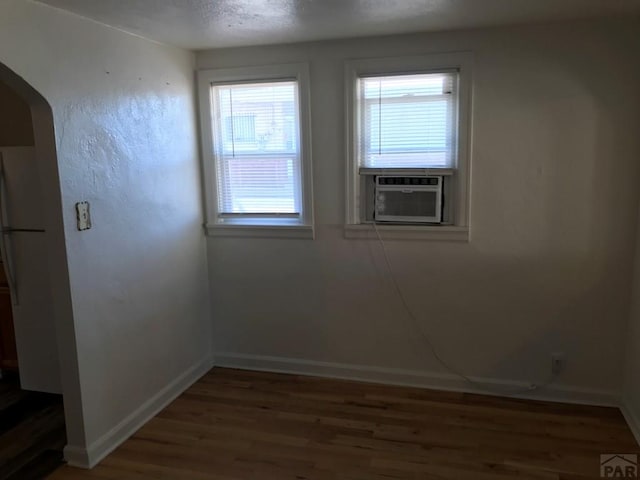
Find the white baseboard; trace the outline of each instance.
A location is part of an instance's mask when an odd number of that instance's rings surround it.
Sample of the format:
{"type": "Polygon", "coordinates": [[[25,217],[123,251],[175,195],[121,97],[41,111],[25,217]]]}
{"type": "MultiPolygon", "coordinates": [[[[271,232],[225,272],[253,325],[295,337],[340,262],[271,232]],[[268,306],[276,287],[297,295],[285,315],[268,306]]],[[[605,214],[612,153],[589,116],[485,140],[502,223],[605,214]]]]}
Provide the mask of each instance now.
{"type": "Polygon", "coordinates": [[[171,402],[212,368],[212,358],[208,356],[191,367],[148,400],[109,431],[85,448],[81,446],[67,445],[64,449],[64,456],[69,465],[88,469],[92,468],[171,402]]]}
{"type": "Polygon", "coordinates": [[[622,398],[620,409],[638,444],[640,445],[640,425],[639,416],[635,413],[633,408],[626,398],[622,398]]]}
{"type": "Polygon", "coordinates": [[[620,396],[618,392],[583,388],[559,384],[552,384],[537,390],[525,391],[530,384],[525,382],[477,377],[470,377],[474,381],[486,386],[486,390],[477,387],[452,374],[433,373],[420,371],[314,361],[299,359],[220,352],[215,354],[214,366],[325,377],[393,385],[408,386],[440,390],[508,396],[519,398],[591,405],[620,407],[620,396]]]}

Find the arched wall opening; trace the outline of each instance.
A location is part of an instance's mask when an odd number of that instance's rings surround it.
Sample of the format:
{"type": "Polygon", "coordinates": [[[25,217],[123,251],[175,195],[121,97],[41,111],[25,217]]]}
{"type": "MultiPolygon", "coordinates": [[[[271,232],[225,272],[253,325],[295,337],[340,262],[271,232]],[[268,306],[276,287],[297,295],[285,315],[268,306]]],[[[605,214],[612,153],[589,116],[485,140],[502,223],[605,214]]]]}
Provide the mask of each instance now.
{"type": "MultiPolygon", "coordinates": [[[[13,125],[5,130],[6,138],[0,138],[0,144],[30,145],[34,147],[43,207],[44,230],[46,231],[46,258],[51,297],[51,317],[46,320],[53,324],[51,331],[55,331],[55,338],[46,340],[56,342],[59,367],[59,393],[63,394],[68,445],[83,445],[85,440],[79,378],[78,362],[65,239],[61,189],[56,148],[54,118],[51,107],[45,98],[22,78],[0,62],[0,95],[3,89],[10,89],[28,106],[30,115],[26,115],[17,103],[13,105],[15,114],[11,120],[0,120],[0,127],[6,122],[13,125]],[[24,126],[27,121],[31,121],[31,131],[24,126]]],[[[5,113],[0,110],[0,118],[5,113]]]]}

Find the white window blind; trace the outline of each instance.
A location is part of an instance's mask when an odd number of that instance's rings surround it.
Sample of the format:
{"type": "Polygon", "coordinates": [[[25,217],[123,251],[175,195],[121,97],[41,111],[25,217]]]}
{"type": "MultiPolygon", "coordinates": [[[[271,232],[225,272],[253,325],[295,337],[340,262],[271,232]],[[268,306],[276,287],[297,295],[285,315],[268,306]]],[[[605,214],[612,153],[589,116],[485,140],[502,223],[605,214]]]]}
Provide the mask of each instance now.
{"type": "Polygon", "coordinates": [[[266,83],[253,83],[212,85],[212,104],[214,123],[214,140],[219,217],[250,216],[271,216],[294,217],[301,216],[301,169],[298,95],[297,81],[277,81],[266,83]]]}
{"type": "Polygon", "coordinates": [[[374,168],[443,168],[454,167],[456,162],[457,112],[457,72],[361,77],[358,81],[359,141],[359,162],[361,167],[374,168]]]}

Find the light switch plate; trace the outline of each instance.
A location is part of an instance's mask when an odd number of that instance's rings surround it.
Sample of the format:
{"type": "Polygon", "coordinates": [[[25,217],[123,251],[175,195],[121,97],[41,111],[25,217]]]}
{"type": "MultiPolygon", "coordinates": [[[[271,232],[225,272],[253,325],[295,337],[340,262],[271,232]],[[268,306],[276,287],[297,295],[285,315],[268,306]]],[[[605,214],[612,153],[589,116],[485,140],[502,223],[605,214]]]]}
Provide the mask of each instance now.
{"type": "Polygon", "coordinates": [[[90,229],[92,225],[91,226],[90,209],[89,202],[84,201],[76,203],[77,225],[77,230],[82,231],[90,229]]]}

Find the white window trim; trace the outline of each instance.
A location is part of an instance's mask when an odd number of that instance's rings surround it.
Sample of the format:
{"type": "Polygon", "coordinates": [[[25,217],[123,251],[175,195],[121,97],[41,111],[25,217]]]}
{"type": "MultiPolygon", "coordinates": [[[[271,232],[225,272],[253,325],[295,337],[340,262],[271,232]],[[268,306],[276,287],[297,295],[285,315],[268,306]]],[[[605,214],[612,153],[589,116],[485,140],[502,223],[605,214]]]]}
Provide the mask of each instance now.
{"type": "Polygon", "coordinates": [[[206,234],[212,236],[233,236],[314,239],[313,194],[311,147],[309,74],[308,63],[292,64],[233,68],[201,70],[197,72],[204,181],[206,221],[206,234]],[[220,223],[218,217],[218,199],[211,113],[211,84],[270,80],[297,80],[298,86],[301,173],[302,203],[302,214],[299,221],[293,224],[274,217],[257,220],[239,219],[233,223],[220,223]]]}
{"type": "Polygon", "coordinates": [[[472,72],[473,54],[469,51],[405,57],[396,57],[352,60],[345,63],[346,141],[346,193],[345,238],[372,238],[373,226],[360,222],[360,178],[357,154],[358,144],[356,125],[358,110],[356,88],[358,78],[363,75],[374,75],[420,73],[436,72],[449,69],[459,70],[458,155],[455,168],[456,182],[454,220],[453,225],[432,226],[386,225],[378,227],[383,238],[400,239],[469,241],[469,211],[471,160],[470,156],[472,72]]]}

